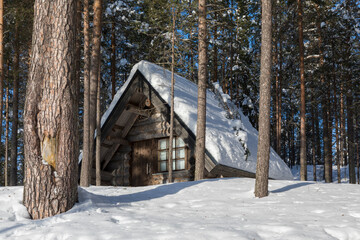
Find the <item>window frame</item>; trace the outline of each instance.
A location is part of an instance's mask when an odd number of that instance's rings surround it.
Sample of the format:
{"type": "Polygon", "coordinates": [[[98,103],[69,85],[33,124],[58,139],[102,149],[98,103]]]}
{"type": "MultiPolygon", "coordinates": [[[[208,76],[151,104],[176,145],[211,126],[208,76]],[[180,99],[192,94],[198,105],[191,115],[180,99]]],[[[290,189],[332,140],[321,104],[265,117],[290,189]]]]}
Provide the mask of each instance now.
{"type": "MultiPolygon", "coordinates": [[[[187,147],[184,141],[179,137],[174,137],[175,142],[175,146],[173,146],[173,151],[175,151],[175,159],[171,159],[173,160],[173,168],[175,164],[175,169],[172,170],[173,172],[178,171],[182,171],[186,170],[188,166],[187,155],[188,155],[187,151],[187,147]],[[184,158],[176,158],[176,151],[180,149],[183,149],[184,151],[184,158]],[[184,160],[184,168],[180,169],[176,169],[176,161],[181,161],[179,160],[184,160]],[[181,139],[184,143],[184,146],[182,147],[176,147],[176,143],[177,139],[181,139]]],[[[159,173],[167,173],[168,171],[168,165],[169,157],[168,159],[169,153],[169,138],[160,138],[159,140],[158,138],[157,151],[157,157],[158,167],[157,169],[159,173]],[[160,141],[163,141],[161,140],[166,140],[166,149],[160,149],[160,141]],[[166,151],[166,160],[161,160],[160,157],[161,152],[163,152],[166,151]],[[166,170],[164,171],[161,170],[161,164],[162,162],[166,162],[166,170]]]]}

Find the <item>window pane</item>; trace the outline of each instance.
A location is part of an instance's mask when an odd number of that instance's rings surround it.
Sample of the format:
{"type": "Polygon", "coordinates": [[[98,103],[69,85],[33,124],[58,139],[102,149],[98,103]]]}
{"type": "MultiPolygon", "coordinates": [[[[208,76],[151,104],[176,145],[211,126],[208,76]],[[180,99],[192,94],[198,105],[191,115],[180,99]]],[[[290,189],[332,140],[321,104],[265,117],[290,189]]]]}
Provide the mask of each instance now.
{"type": "Polygon", "coordinates": [[[176,150],[173,150],[172,158],[173,160],[176,159],[176,150]]]}
{"type": "Polygon", "coordinates": [[[176,161],[171,162],[173,163],[173,165],[172,169],[175,170],[176,170],[176,161]]]}
{"type": "Polygon", "coordinates": [[[160,160],[167,160],[167,151],[160,151],[160,160]]]}
{"type": "Polygon", "coordinates": [[[185,145],[184,141],[180,138],[177,138],[176,141],[176,147],[184,147],[185,145]]]}
{"type": "Polygon", "coordinates": [[[176,163],[176,170],[186,169],[185,168],[185,160],[177,160],[176,163]]]}
{"type": "Polygon", "coordinates": [[[178,150],[179,152],[179,158],[185,158],[185,149],[183,148],[178,150]]]}
{"type": "Polygon", "coordinates": [[[167,139],[163,139],[159,140],[159,149],[162,150],[167,148],[167,139]]]}
{"type": "Polygon", "coordinates": [[[162,161],[161,163],[160,161],[160,171],[166,171],[167,169],[167,162],[166,161],[162,161]]]}

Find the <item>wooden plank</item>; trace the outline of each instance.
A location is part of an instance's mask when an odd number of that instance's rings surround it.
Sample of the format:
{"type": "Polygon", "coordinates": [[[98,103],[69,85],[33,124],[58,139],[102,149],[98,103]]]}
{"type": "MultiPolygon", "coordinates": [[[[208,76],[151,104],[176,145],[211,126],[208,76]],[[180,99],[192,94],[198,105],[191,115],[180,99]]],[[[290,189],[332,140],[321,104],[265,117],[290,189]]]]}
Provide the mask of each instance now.
{"type": "Polygon", "coordinates": [[[216,166],[211,173],[215,174],[219,176],[230,177],[244,177],[255,178],[255,173],[248,172],[240,169],[234,168],[220,164],[216,166]]]}
{"type": "Polygon", "coordinates": [[[112,129],[114,131],[120,130],[121,132],[124,128],[124,126],[120,126],[115,124],[112,129]]]}
{"type": "Polygon", "coordinates": [[[158,138],[162,138],[167,137],[170,135],[165,133],[152,132],[148,132],[146,133],[141,133],[134,135],[130,135],[126,138],[131,142],[134,142],[146,140],[158,138]]]}
{"type": "Polygon", "coordinates": [[[107,148],[111,148],[112,146],[112,145],[104,143],[101,143],[101,146],[107,148]]]}
{"type": "Polygon", "coordinates": [[[142,109],[139,107],[135,105],[129,104],[128,103],[125,110],[132,113],[142,116],[146,117],[150,117],[151,113],[151,110],[149,109],[142,109]]]}
{"type": "Polygon", "coordinates": [[[128,141],[125,139],[119,137],[113,136],[107,136],[106,139],[107,140],[113,143],[118,143],[122,145],[130,145],[129,141],[128,141]]]}
{"type": "Polygon", "coordinates": [[[129,135],[134,135],[147,133],[151,132],[155,133],[159,133],[168,134],[169,132],[169,124],[165,122],[161,122],[159,123],[153,123],[149,125],[138,126],[136,127],[134,126],[129,133],[129,135]]]}
{"type": "MultiPolygon", "coordinates": [[[[107,165],[110,161],[114,155],[121,144],[119,143],[115,143],[111,149],[110,149],[106,155],[102,168],[103,169],[105,169],[107,165]]],[[[130,116],[129,120],[125,126],[122,132],[121,137],[121,138],[125,138],[128,133],[135,122],[138,116],[138,115],[133,114],[135,115],[130,116]]]]}
{"type": "MultiPolygon", "coordinates": [[[[105,171],[101,171],[101,180],[104,181],[111,181],[113,178],[113,174],[109,172],[105,171]]],[[[93,169],[92,170],[92,176],[94,177],[96,175],[95,172],[97,170],[93,169]]]]}

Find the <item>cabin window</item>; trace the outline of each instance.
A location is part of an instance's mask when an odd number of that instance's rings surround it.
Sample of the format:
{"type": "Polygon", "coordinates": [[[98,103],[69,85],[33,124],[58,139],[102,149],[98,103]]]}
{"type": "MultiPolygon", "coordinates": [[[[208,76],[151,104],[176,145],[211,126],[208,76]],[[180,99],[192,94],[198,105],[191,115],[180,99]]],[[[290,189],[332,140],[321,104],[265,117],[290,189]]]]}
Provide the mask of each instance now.
{"type": "MultiPolygon", "coordinates": [[[[173,157],[172,155],[173,164],[172,168],[174,171],[179,170],[184,170],[186,167],[186,150],[184,141],[180,138],[174,138],[173,141],[173,157]]],[[[159,170],[160,172],[164,172],[168,171],[167,167],[168,163],[169,145],[169,139],[160,139],[158,142],[158,152],[159,170]]]]}

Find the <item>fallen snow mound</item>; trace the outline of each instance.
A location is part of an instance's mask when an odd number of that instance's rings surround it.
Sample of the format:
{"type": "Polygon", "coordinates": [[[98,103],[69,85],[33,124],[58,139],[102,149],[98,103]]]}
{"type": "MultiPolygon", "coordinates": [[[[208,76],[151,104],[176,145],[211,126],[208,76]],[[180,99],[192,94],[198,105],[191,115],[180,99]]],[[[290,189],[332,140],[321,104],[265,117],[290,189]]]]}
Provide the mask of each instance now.
{"type": "MultiPolygon", "coordinates": [[[[214,86],[222,97],[216,97],[214,93],[208,90],[207,92],[206,139],[206,148],[216,161],[221,164],[254,173],[256,172],[258,132],[251,124],[246,116],[245,117],[240,109],[235,109],[239,114],[238,119],[228,119],[228,113],[222,106],[229,101],[229,96],[222,93],[221,88],[214,86]],[[246,148],[249,150],[250,154],[246,154],[246,148]]],[[[110,106],[102,117],[102,126],[121,97],[137,70],[141,72],[154,88],[167,103],[170,103],[171,72],[155,64],[145,61],[141,61],[133,67],[129,77],[123,86],[116,94],[110,106]]],[[[197,85],[194,83],[178,75],[175,75],[175,112],[195,135],[196,134],[197,112],[197,85]]],[[[272,148],[270,154],[269,177],[275,179],[281,179],[292,180],[293,178],[291,171],[288,167],[272,148]]]]}

